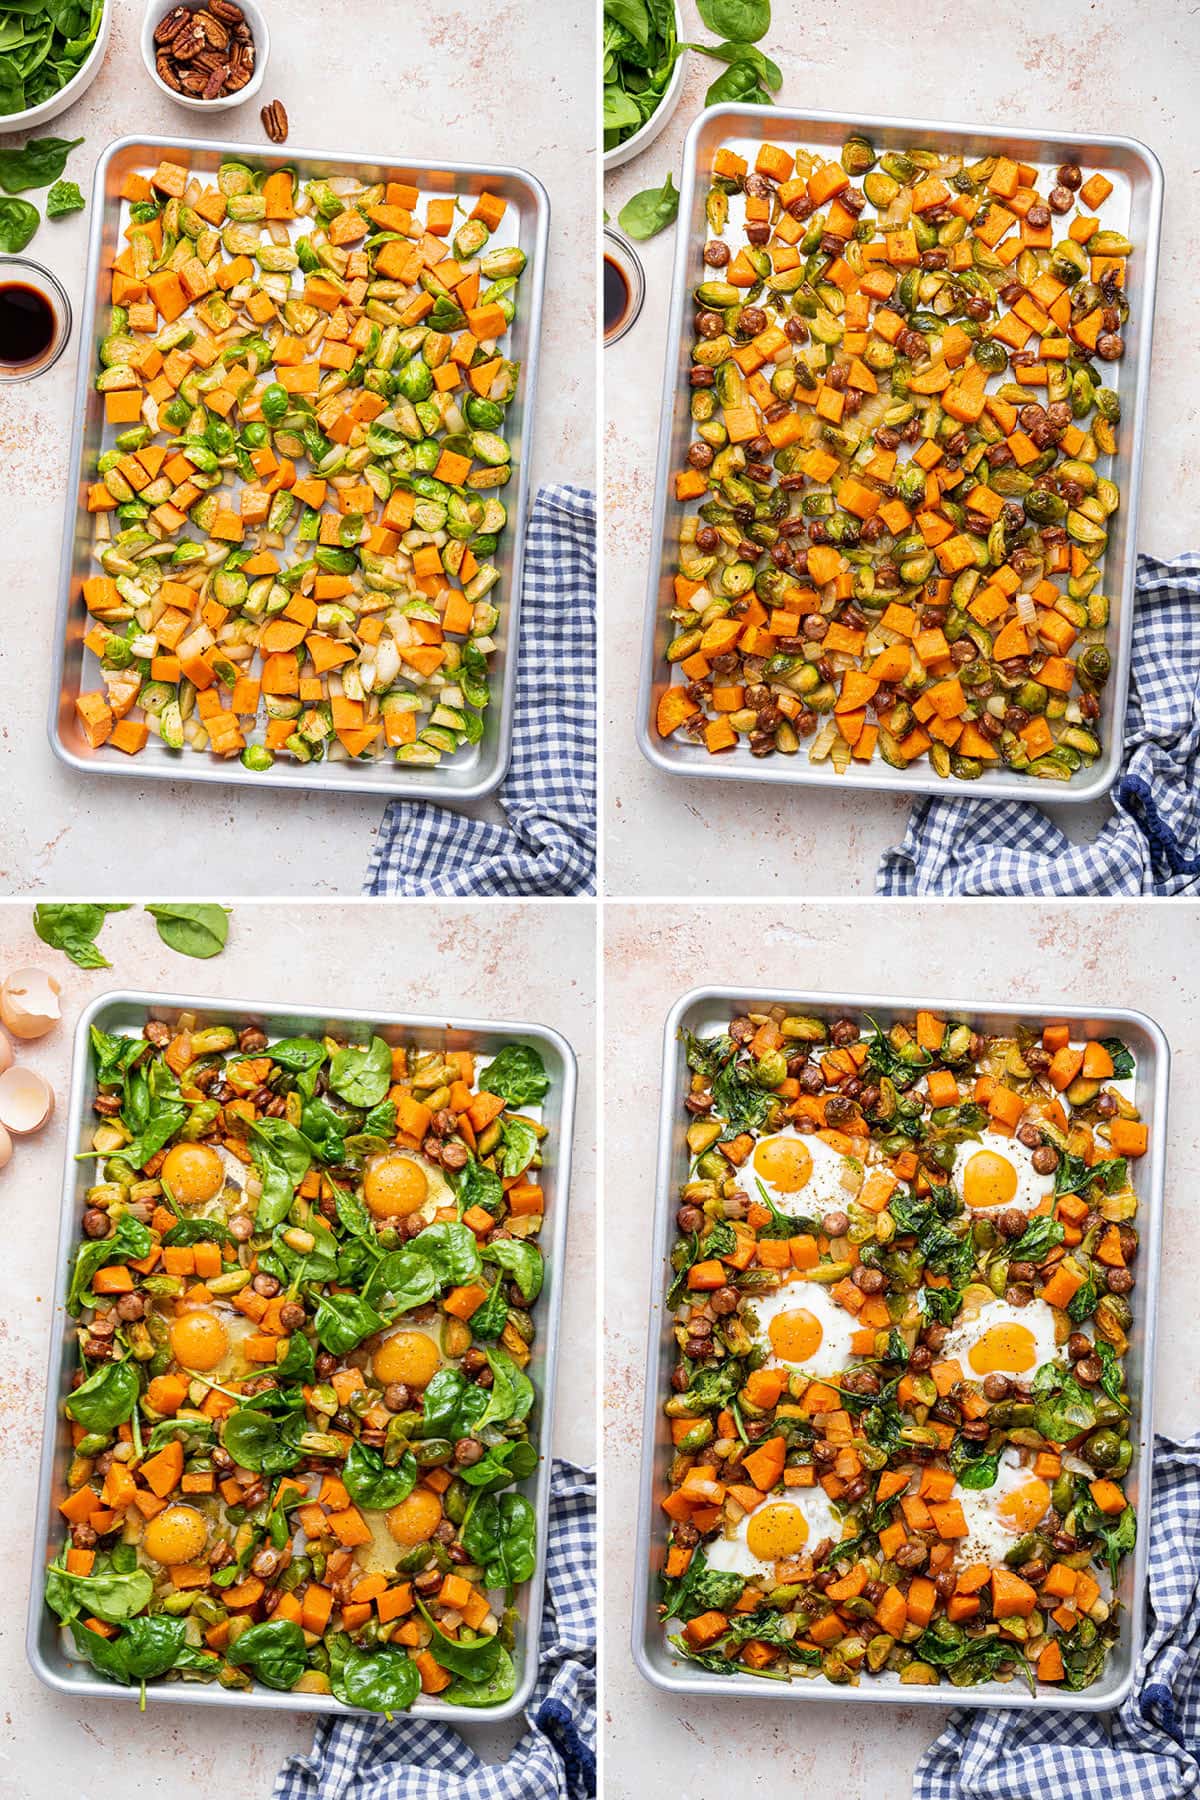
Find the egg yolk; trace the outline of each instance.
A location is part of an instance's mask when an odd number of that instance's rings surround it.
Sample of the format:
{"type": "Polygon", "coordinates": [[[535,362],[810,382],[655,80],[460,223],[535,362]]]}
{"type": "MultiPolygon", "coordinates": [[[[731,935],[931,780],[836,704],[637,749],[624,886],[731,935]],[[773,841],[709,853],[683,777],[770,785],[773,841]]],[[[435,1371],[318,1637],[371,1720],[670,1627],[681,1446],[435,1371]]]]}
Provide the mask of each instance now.
{"type": "Polygon", "coordinates": [[[780,1136],[760,1141],[754,1152],[753,1167],[766,1184],[783,1194],[793,1194],[804,1188],[812,1173],[812,1157],[804,1143],[798,1138],[780,1136]]]}
{"type": "Polygon", "coordinates": [[[376,1217],[402,1217],[411,1215],[423,1206],[428,1196],[429,1188],[427,1175],[418,1162],[407,1156],[386,1153],[371,1160],[365,1173],[363,1193],[366,1206],[376,1217]]]}
{"type": "Polygon", "coordinates": [[[1028,1328],[1010,1321],[993,1327],[982,1335],[969,1349],[968,1360],[975,1372],[981,1375],[996,1372],[1012,1374],[1024,1373],[1036,1365],[1036,1342],[1033,1334],[1028,1328]]]}
{"type": "Polygon", "coordinates": [[[175,1566],[191,1563],[201,1555],[207,1542],[208,1528],[202,1513],[189,1506],[169,1506],[146,1524],[142,1542],[147,1555],[161,1564],[175,1566]]]}
{"type": "Polygon", "coordinates": [[[388,1531],[398,1544],[409,1547],[428,1542],[441,1522],[442,1508],[438,1496],[428,1487],[419,1487],[403,1501],[388,1511],[387,1518],[388,1531]]]}
{"type": "Polygon", "coordinates": [[[802,1511],[795,1505],[780,1502],[766,1505],[756,1510],[751,1516],[747,1527],[746,1540],[748,1547],[754,1555],[764,1560],[776,1560],[796,1554],[804,1547],[809,1535],[808,1523],[802,1511]]]}
{"type": "Polygon", "coordinates": [[[963,1197],[969,1208],[986,1209],[1009,1204],[1017,1193],[1018,1177],[1016,1169],[1007,1158],[991,1150],[980,1150],[971,1156],[965,1168],[963,1182],[963,1197]]]}
{"type": "Polygon", "coordinates": [[[796,1363],[803,1362],[815,1354],[823,1341],[823,1331],[820,1321],[810,1310],[800,1307],[777,1314],[769,1323],[768,1333],[774,1352],[782,1361],[796,1363]]]}
{"type": "Polygon", "coordinates": [[[1016,1535],[1021,1536],[1033,1529],[1044,1516],[1051,1503],[1051,1491],[1045,1482],[1033,1477],[1026,1483],[1003,1495],[997,1502],[996,1512],[1002,1523],[1016,1535]]]}
{"type": "Polygon", "coordinates": [[[185,1312],[173,1322],[170,1328],[170,1344],[175,1359],[186,1368],[204,1371],[213,1370],[221,1361],[229,1347],[228,1331],[216,1314],[208,1310],[198,1309],[185,1312]]]}
{"type": "Polygon", "coordinates": [[[221,1157],[212,1146],[199,1143],[180,1143],[173,1146],[166,1155],[160,1173],[162,1181],[177,1201],[187,1204],[198,1204],[214,1199],[224,1186],[225,1172],[221,1157]]]}
{"type": "Polygon", "coordinates": [[[372,1359],[375,1378],[383,1384],[397,1382],[423,1389],[442,1365],[437,1345],[431,1338],[419,1331],[403,1330],[393,1334],[375,1351],[372,1359]]]}

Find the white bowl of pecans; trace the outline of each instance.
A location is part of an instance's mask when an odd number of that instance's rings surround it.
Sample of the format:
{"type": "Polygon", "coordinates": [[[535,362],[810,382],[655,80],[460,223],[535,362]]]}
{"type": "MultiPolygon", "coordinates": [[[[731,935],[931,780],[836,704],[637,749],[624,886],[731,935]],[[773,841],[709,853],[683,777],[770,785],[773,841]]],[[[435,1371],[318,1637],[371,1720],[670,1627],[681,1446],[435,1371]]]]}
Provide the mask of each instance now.
{"type": "Polygon", "coordinates": [[[224,111],[252,99],[262,85],[270,48],[269,32],[265,17],[256,0],[189,0],[167,5],[162,0],[148,0],[141,36],[142,57],[152,81],[171,99],[190,110],[224,111]]]}

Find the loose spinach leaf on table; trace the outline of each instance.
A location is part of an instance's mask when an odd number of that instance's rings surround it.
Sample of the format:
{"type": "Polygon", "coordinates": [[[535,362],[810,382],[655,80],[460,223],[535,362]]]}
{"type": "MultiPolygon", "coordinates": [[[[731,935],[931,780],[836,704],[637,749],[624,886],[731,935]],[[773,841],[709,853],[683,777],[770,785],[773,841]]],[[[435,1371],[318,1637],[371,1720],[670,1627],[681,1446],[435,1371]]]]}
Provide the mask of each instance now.
{"type": "Polygon", "coordinates": [[[229,926],[229,909],[214,903],[160,903],[147,905],[145,909],[155,918],[159,936],[167,946],[178,953],[197,959],[209,959],[220,953],[227,941],[229,926]]]}
{"type": "Polygon", "coordinates": [[[775,92],[782,86],[782,73],[777,64],[763,53],[755,44],[740,42],[725,42],[714,45],[691,43],[685,47],[732,66],[741,64],[746,66],[755,80],[765,89],[775,92]]]}
{"type": "Polygon", "coordinates": [[[307,1665],[307,1651],[303,1632],[299,1624],[292,1620],[269,1619],[252,1626],[240,1635],[230,1646],[227,1652],[228,1660],[240,1666],[249,1666],[255,1676],[266,1685],[279,1690],[291,1690],[307,1665]]]}
{"type": "Polygon", "coordinates": [[[644,190],[631,197],[618,213],[618,223],[628,237],[641,241],[651,238],[674,222],[678,213],[679,195],[674,185],[672,174],[668,172],[662,187],[644,190]]]}
{"type": "Polygon", "coordinates": [[[87,1431],[107,1434],[130,1418],[140,1392],[140,1382],[136,1363],[126,1360],[101,1364],[68,1397],[64,1405],[67,1415],[87,1431]]]}
{"type": "Polygon", "coordinates": [[[46,217],[52,219],[66,216],[85,209],[85,201],[79,186],[72,181],[58,180],[50,189],[46,199],[46,217]]]}
{"type": "MultiPolygon", "coordinates": [[[[0,186],[6,193],[15,194],[48,186],[63,174],[69,152],[85,141],[82,137],[76,140],[49,137],[28,140],[23,147],[0,148],[0,186]]],[[[0,5],[0,19],[22,13],[26,18],[36,10],[55,20],[65,10],[60,3],[34,8],[25,0],[21,4],[8,0],[8,4],[0,5]]],[[[13,51],[6,38],[4,48],[10,56],[13,51]]]]}
{"type": "Polygon", "coordinates": [[[384,1099],[391,1082],[391,1051],[386,1041],[374,1036],[368,1046],[349,1046],[335,1053],[330,1068],[330,1086],[336,1094],[350,1105],[365,1109],[373,1108],[384,1099]]]}
{"type": "MultiPolygon", "coordinates": [[[[129,905],[113,903],[43,903],[34,908],[33,922],[36,934],[45,943],[64,952],[78,966],[84,968],[106,968],[111,966],[94,941],[109,914],[129,910],[129,905]]],[[[145,1046],[138,1040],[120,1039],[121,1044],[133,1043],[139,1050],[145,1046]]],[[[0,219],[5,203],[0,202],[0,219]]],[[[97,1034],[93,1026],[93,1043],[97,1034]]]]}
{"type": "Polygon", "coordinates": [[[762,85],[762,78],[757,67],[744,57],[732,61],[724,72],[713,80],[706,92],[705,104],[711,106],[726,103],[772,104],[770,95],[762,85]]]}
{"type": "Polygon", "coordinates": [[[771,27],[771,0],[697,0],[699,14],[705,26],[724,39],[731,39],[741,43],[754,43],[761,39],[771,27]]]}
{"type": "Polygon", "coordinates": [[[536,1048],[523,1044],[512,1044],[504,1047],[479,1076],[479,1088],[501,1097],[509,1107],[537,1104],[547,1095],[550,1085],[541,1055],[536,1048]]]}

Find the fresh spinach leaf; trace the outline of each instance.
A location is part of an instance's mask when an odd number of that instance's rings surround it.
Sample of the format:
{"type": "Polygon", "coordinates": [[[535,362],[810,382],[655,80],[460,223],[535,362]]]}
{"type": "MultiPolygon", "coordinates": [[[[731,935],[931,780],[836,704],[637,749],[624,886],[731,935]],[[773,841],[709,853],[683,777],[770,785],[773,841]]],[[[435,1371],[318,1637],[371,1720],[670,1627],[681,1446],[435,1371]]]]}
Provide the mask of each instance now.
{"type": "Polygon", "coordinates": [[[296,1188],[308,1173],[312,1160],[312,1151],[308,1140],[293,1126],[281,1119],[263,1118],[251,1123],[249,1138],[251,1154],[262,1178],[263,1187],[256,1212],[255,1225],[259,1231],[273,1230],[287,1216],[292,1204],[296,1188]]]}
{"type": "Polygon", "coordinates": [[[700,16],[705,26],[719,37],[743,43],[754,43],[761,39],[771,27],[771,0],[697,0],[700,16]]]}
{"type": "Polygon", "coordinates": [[[97,1083],[101,1086],[121,1086],[129,1069],[148,1047],[145,1039],[105,1033],[93,1024],[89,1030],[97,1083]]]}
{"type": "Polygon", "coordinates": [[[190,1246],[199,1243],[235,1243],[232,1234],[220,1220],[208,1218],[189,1218],[181,1220],[163,1235],[162,1242],[164,1247],[190,1246]]]}
{"type": "Polygon", "coordinates": [[[489,1391],[469,1381],[455,1368],[443,1368],[436,1373],[424,1391],[422,1431],[425,1437],[443,1437],[452,1439],[471,1434],[480,1424],[489,1404],[489,1391]]]}
{"type": "Polygon", "coordinates": [[[542,1288],[545,1262],[537,1245],[527,1240],[513,1238],[486,1242],[482,1252],[484,1260],[494,1262],[514,1280],[527,1306],[531,1305],[537,1300],[542,1288]]]}
{"type": "Polygon", "coordinates": [[[550,1081],[546,1074],[542,1056],[535,1047],[524,1044],[512,1044],[504,1047],[479,1076],[479,1088],[503,1098],[509,1108],[537,1104],[549,1093],[550,1081]]]}
{"type": "Polygon", "coordinates": [[[688,48],[730,65],[744,64],[752,71],[757,82],[764,88],[776,93],[782,85],[782,73],[777,64],[763,53],[755,44],[740,42],[725,42],[714,45],[696,43],[688,44],[688,48]]]}
{"type": "Polygon", "coordinates": [[[646,189],[631,197],[618,213],[618,223],[627,236],[638,241],[643,241],[651,238],[674,223],[678,213],[679,195],[674,185],[672,174],[669,170],[662,187],[646,189]]]}
{"type": "Polygon", "coordinates": [[[83,1383],[69,1395],[64,1405],[67,1415],[87,1431],[107,1434],[129,1419],[140,1394],[140,1382],[136,1365],[128,1359],[100,1364],[83,1383]]]}
{"type": "Polygon", "coordinates": [[[534,1400],[534,1392],[531,1382],[508,1353],[495,1346],[485,1344],[484,1351],[493,1374],[493,1385],[488,1392],[488,1404],[479,1422],[480,1428],[490,1424],[503,1425],[513,1421],[520,1422],[529,1414],[534,1400]]]}
{"type": "Polygon", "coordinates": [[[504,1189],[500,1177],[492,1170],[471,1157],[459,1174],[456,1186],[456,1196],[460,1209],[464,1213],[473,1206],[478,1206],[496,1217],[501,1210],[504,1202],[504,1189]]]}
{"type": "Polygon", "coordinates": [[[148,904],[145,909],[155,918],[158,934],[164,943],[175,952],[197,959],[209,959],[219,954],[227,942],[229,926],[229,909],[213,903],[180,903],[148,904]]]}
{"type": "Polygon", "coordinates": [[[208,1417],[163,1418],[153,1427],[146,1444],[147,1455],[152,1455],[169,1442],[179,1438],[188,1454],[210,1447],[215,1440],[215,1425],[208,1417]]]}
{"type": "Polygon", "coordinates": [[[772,104],[770,95],[761,84],[758,69],[747,60],[740,58],[731,62],[722,74],[713,80],[706,92],[705,103],[710,106],[726,103],[772,104]]]}
{"type": "Polygon", "coordinates": [[[161,1614],[131,1618],[114,1637],[106,1639],[76,1620],[72,1625],[72,1635],[77,1649],[99,1671],[126,1685],[145,1682],[178,1668],[215,1672],[221,1661],[215,1654],[187,1644],[185,1620],[161,1614]]]}
{"type": "Polygon", "coordinates": [[[502,1130],[503,1151],[501,1172],[504,1178],[518,1178],[529,1166],[538,1149],[538,1136],[530,1124],[519,1118],[510,1118],[504,1124],[502,1130]]]}
{"type": "Polygon", "coordinates": [[[249,1666],[256,1677],[265,1685],[278,1690],[291,1690],[307,1666],[307,1650],[302,1629],[294,1620],[269,1619],[251,1626],[230,1645],[227,1654],[229,1661],[239,1666],[249,1666]]]}
{"type": "Polygon", "coordinates": [[[302,1412],[285,1418],[282,1422],[257,1407],[243,1405],[231,1412],[225,1420],[222,1429],[222,1445],[237,1464],[256,1473],[279,1474],[292,1470],[301,1458],[297,1439],[305,1426],[302,1412]]]}
{"type": "Polygon", "coordinates": [[[439,1665],[472,1681],[484,1681],[495,1669],[503,1647],[498,1636],[478,1636],[464,1631],[456,1638],[449,1637],[437,1624],[423,1603],[418,1600],[418,1606],[431,1632],[428,1648],[439,1665]]]}
{"type": "Polygon", "coordinates": [[[476,1279],[481,1272],[482,1262],[476,1238],[470,1228],[460,1222],[447,1222],[427,1227],[409,1242],[409,1248],[433,1264],[440,1288],[465,1285],[476,1279]]]}
{"type": "Polygon", "coordinates": [[[62,1560],[57,1560],[47,1570],[45,1594],[47,1603],[60,1619],[67,1623],[82,1616],[90,1615],[109,1623],[120,1623],[141,1612],[150,1602],[153,1595],[153,1582],[147,1571],[136,1569],[131,1571],[99,1570],[85,1576],[68,1573],[62,1560]]]}
{"type": "Polygon", "coordinates": [[[362,1298],[373,1306],[386,1298],[389,1317],[429,1303],[439,1291],[439,1280],[433,1262],[415,1250],[406,1248],[387,1253],[379,1258],[362,1289],[362,1298]]]}
{"type": "MultiPolygon", "coordinates": [[[[85,141],[82,137],[76,140],[49,137],[28,140],[24,146],[0,149],[0,186],[8,195],[48,186],[63,174],[70,151],[85,141]]],[[[0,17],[18,11],[25,12],[27,7],[9,0],[0,13],[0,17]]]]}
{"type": "Polygon", "coordinates": [[[335,1294],[323,1293],[319,1301],[314,1322],[316,1335],[324,1349],[335,1355],[344,1355],[381,1328],[385,1322],[375,1309],[359,1296],[352,1294],[335,1294]]]}
{"type": "Polygon", "coordinates": [[[505,1296],[503,1278],[498,1278],[490,1288],[487,1297],[471,1316],[470,1325],[473,1336],[479,1340],[494,1340],[500,1337],[508,1320],[509,1306],[505,1296]]]}
{"type": "Polygon", "coordinates": [[[479,1462],[459,1470],[457,1475],[469,1486],[490,1492],[496,1491],[528,1477],[535,1472],[539,1459],[536,1448],[527,1439],[504,1441],[489,1448],[479,1462]]]}
{"type": "Polygon", "coordinates": [[[518,1584],[531,1578],[536,1564],[536,1517],[533,1506],[524,1496],[514,1493],[496,1495],[482,1493],[472,1503],[462,1530],[462,1544],[472,1561],[483,1567],[485,1584],[489,1589],[503,1587],[510,1591],[518,1584]]]}
{"type": "Polygon", "coordinates": [[[66,216],[85,209],[85,201],[79,186],[71,181],[59,180],[51,187],[46,200],[46,216],[51,219],[66,216]]]}
{"type": "Polygon", "coordinates": [[[512,1657],[507,1650],[502,1648],[491,1674],[484,1680],[469,1680],[459,1676],[444,1691],[444,1698],[450,1703],[469,1708],[480,1708],[496,1706],[511,1698],[516,1689],[516,1672],[512,1657]]]}
{"type": "Polygon", "coordinates": [[[342,1480],[352,1499],[360,1506],[385,1511],[401,1503],[411,1493],[417,1482],[419,1471],[413,1455],[406,1450],[397,1464],[388,1465],[379,1450],[355,1440],[350,1446],[342,1473],[342,1480]]]}
{"type": "Polygon", "coordinates": [[[349,1646],[337,1660],[336,1667],[331,1657],[331,1687],[335,1696],[347,1705],[385,1714],[389,1719],[393,1713],[409,1709],[421,1690],[420,1675],[416,1665],[407,1652],[391,1646],[362,1650],[349,1646]]]}
{"type": "MultiPolygon", "coordinates": [[[[107,968],[111,966],[94,942],[108,914],[129,910],[129,905],[117,903],[41,903],[34,908],[33,921],[36,934],[42,941],[64,953],[81,968],[107,968]]],[[[122,1043],[134,1043],[140,1051],[145,1045],[135,1039],[121,1039],[122,1043]]],[[[3,203],[0,203],[0,220],[3,219],[3,203]]],[[[12,251],[22,246],[4,246],[12,251]]],[[[28,209],[34,213],[35,229],[37,216],[33,208],[28,209]]]]}
{"type": "Polygon", "coordinates": [[[391,1084],[391,1052],[387,1043],[379,1037],[372,1037],[368,1046],[349,1046],[336,1053],[330,1066],[330,1084],[333,1091],[350,1105],[366,1109],[374,1107],[384,1099],[391,1084]]]}

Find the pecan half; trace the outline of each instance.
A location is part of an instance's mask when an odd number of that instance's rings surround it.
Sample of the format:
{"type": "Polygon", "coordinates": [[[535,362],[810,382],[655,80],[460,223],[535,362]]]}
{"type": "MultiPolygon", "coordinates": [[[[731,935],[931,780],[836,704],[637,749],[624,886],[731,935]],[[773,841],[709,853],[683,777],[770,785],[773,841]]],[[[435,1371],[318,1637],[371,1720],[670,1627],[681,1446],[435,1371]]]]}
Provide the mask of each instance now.
{"type": "Polygon", "coordinates": [[[208,11],[215,18],[230,26],[235,26],[244,22],[244,15],[241,8],[231,0],[208,0],[208,11]]]}
{"type": "Polygon", "coordinates": [[[156,71],[160,79],[169,87],[178,92],[182,91],[179,77],[168,55],[160,53],[156,57],[156,71]]]}
{"type": "Polygon", "coordinates": [[[174,39],[189,30],[191,26],[191,12],[186,6],[176,6],[164,15],[155,28],[154,39],[156,46],[165,47],[173,43],[174,39]]]}
{"type": "Polygon", "coordinates": [[[272,142],[281,143],[287,140],[289,126],[286,112],[281,102],[275,100],[262,108],[260,115],[264,130],[272,142]]]}

